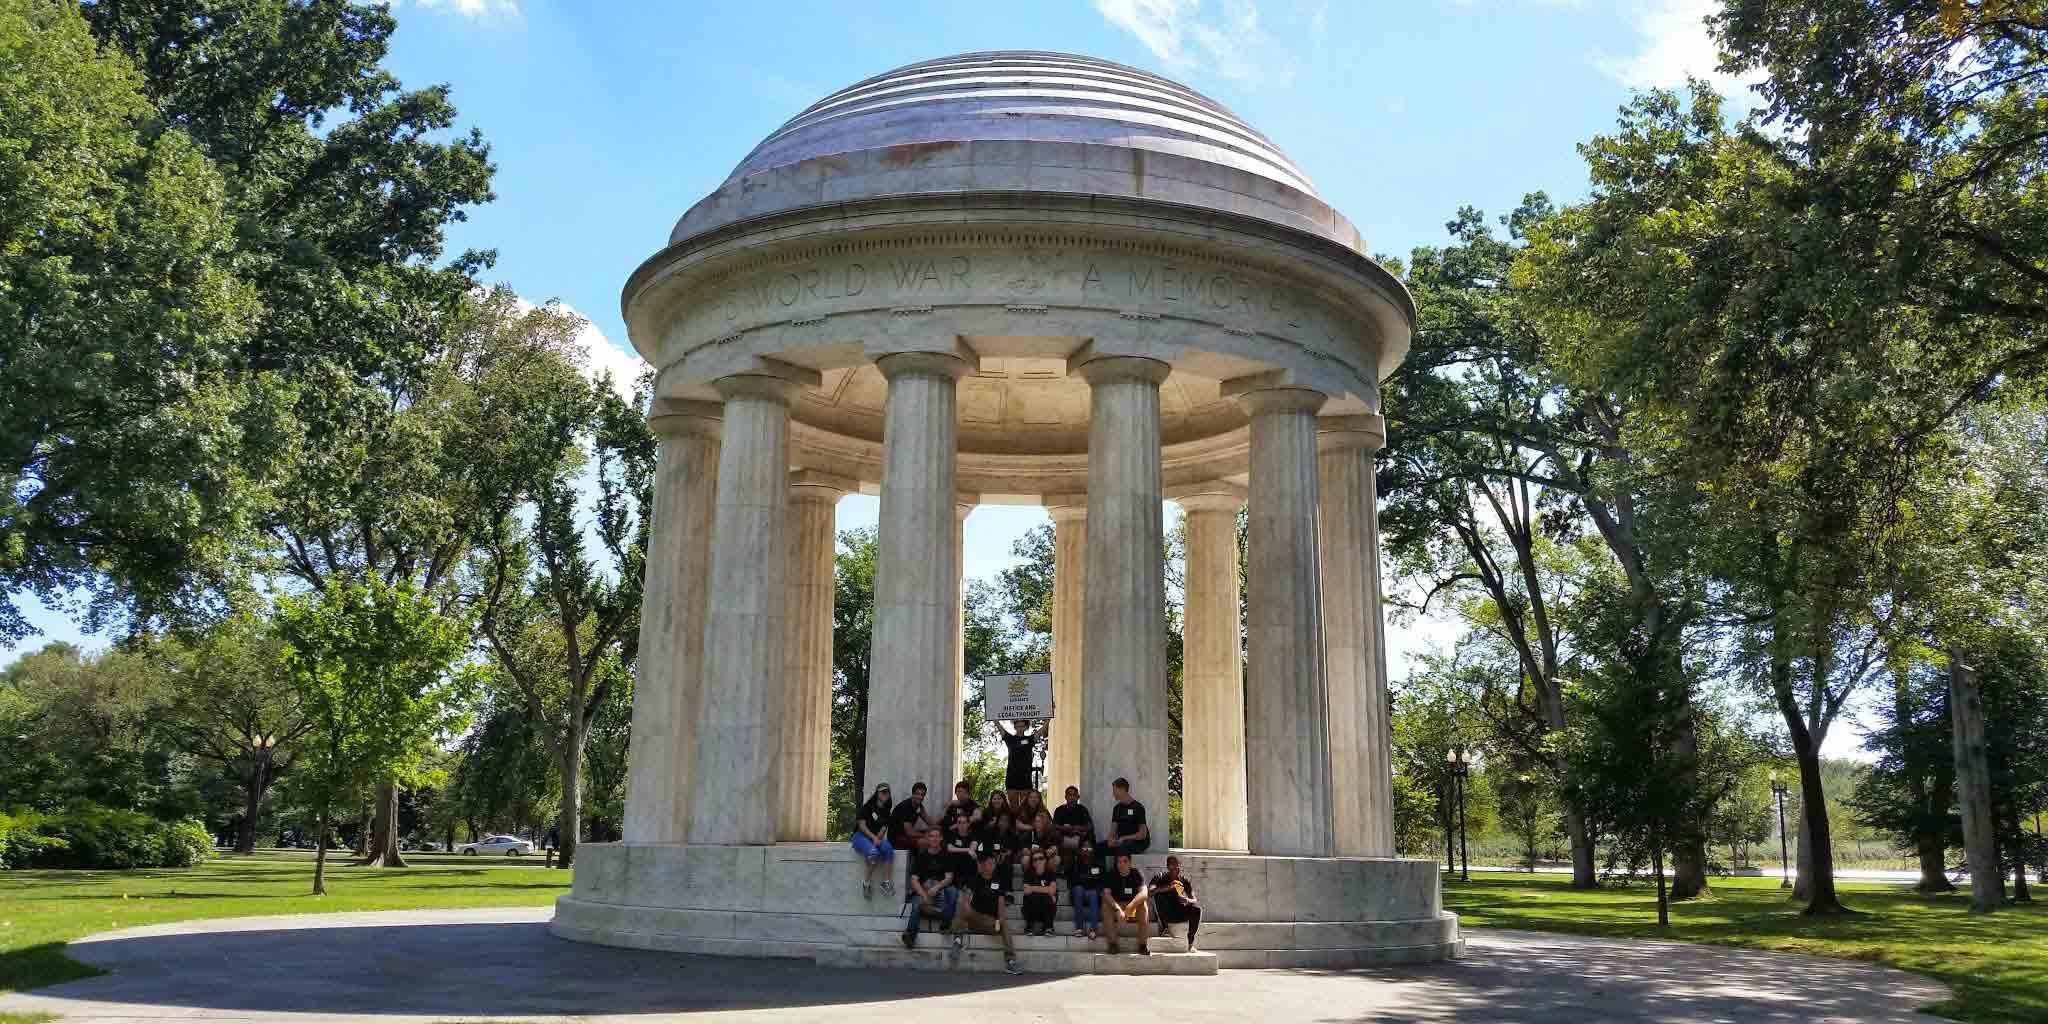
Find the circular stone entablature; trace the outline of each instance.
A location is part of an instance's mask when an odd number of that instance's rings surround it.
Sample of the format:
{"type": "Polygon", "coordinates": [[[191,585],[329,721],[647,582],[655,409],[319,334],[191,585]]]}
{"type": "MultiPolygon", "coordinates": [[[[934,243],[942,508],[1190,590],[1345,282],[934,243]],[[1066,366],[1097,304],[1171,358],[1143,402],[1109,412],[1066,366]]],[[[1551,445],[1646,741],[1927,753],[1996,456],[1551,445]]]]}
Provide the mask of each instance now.
{"type": "Polygon", "coordinates": [[[887,383],[873,362],[887,352],[926,351],[957,354],[969,368],[959,383],[959,488],[986,501],[1025,501],[1086,490],[1089,387],[1074,369],[1096,357],[1141,355],[1170,367],[1160,395],[1166,486],[1245,478],[1248,420],[1231,393],[1280,383],[1326,393],[1325,417],[1378,412],[1377,384],[1407,352],[1413,305],[1400,283],[1365,255],[1357,232],[1272,143],[1210,99],[1156,75],[1093,58],[1043,53],[988,53],[945,58],[891,71],[820,100],[761,143],[719,188],[680,218],[668,245],[634,273],[623,303],[634,347],[659,370],[657,394],[668,401],[714,400],[711,380],[737,373],[777,373],[809,384],[792,403],[792,465],[878,484],[887,383]]]}

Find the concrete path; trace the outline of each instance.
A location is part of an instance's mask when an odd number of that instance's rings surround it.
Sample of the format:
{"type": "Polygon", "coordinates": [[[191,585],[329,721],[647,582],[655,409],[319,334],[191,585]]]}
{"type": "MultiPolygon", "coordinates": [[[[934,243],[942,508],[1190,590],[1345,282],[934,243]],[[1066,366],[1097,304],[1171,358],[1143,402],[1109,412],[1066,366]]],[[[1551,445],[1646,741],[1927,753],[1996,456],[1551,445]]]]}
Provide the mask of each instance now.
{"type": "Polygon", "coordinates": [[[821,969],[796,961],[740,960],[600,948],[556,940],[544,932],[549,908],[342,914],[199,921],[105,933],[72,944],[70,954],[111,974],[0,999],[0,1011],[50,1012],[77,1021],[425,1022],[447,1020],[632,1021],[690,1021],[971,1022],[1101,1022],[1389,1024],[1408,1021],[1571,1022],[1925,1022],[1913,1009],[1947,997],[1945,987],[1916,975],[1831,959],[1677,944],[1602,940],[1519,932],[1471,932],[1468,957],[1458,963],[1361,971],[1227,971],[1213,977],[1047,977],[821,969]]]}

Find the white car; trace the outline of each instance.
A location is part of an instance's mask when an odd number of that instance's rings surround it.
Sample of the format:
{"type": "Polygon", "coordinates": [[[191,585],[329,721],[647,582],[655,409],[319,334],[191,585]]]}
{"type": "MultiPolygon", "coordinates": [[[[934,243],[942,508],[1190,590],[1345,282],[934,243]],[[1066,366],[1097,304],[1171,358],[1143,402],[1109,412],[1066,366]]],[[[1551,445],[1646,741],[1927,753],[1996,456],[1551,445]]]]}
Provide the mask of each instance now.
{"type": "Polygon", "coordinates": [[[459,845],[456,849],[460,854],[474,856],[480,854],[503,854],[509,856],[520,856],[533,852],[533,842],[506,835],[494,835],[477,842],[459,845]]]}

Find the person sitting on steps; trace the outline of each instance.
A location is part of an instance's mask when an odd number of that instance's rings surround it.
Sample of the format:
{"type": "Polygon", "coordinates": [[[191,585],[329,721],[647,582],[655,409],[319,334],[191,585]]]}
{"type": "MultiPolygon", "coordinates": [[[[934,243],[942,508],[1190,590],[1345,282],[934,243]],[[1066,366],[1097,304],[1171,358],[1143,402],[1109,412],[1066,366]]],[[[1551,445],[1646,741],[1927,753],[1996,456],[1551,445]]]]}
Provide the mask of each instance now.
{"type": "Polygon", "coordinates": [[[1080,847],[1075,855],[1077,859],[1069,867],[1068,882],[1076,927],[1074,937],[1085,937],[1092,940],[1100,937],[1102,889],[1107,880],[1107,873],[1097,857],[1094,845],[1090,843],[1080,847]]]}
{"type": "Polygon", "coordinates": [[[1062,848],[1072,851],[1083,845],[1094,846],[1096,839],[1091,815],[1087,807],[1079,802],[1080,792],[1078,787],[1069,785],[1064,792],[1065,802],[1053,812],[1053,820],[1062,848]]]}
{"type": "Polygon", "coordinates": [[[907,885],[909,898],[908,919],[901,939],[906,948],[915,947],[919,926],[926,917],[938,918],[944,926],[949,926],[956,911],[958,894],[952,858],[942,848],[939,834],[935,829],[921,833],[920,844],[912,856],[907,885]]]}
{"type": "Polygon", "coordinates": [[[1112,954],[1120,953],[1119,942],[1126,920],[1136,924],[1137,952],[1149,956],[1148,937],[1150,891],[1143,876],[1131,866],[1131,856],[1125,852],[1115,858],[1116,867],[1105,883],[1102,901],[1108,916],[1108,938],[1107,951],[1112,954]]]}
{"type": "Polygon", "coordinates": [[[882,887],[885,894],[892,892],[891,872],[888,868],[894,852],[887,835],[893,805],[889,785],[877,784],[872,797],[855,809],[852,848],[866,860],[863,885],[863,898],[873,898],[875,869],[882,868],[882,887]]]}
{"type": "Polygon", "coordinates": [[[1196,935],[1201,921],[1202,913],[1195,897],[1193,883],[1182,874],[1179,857],[1168,855],[1164,872],[1153,877],[1149,885],[1158,914],[1160,931],[1164,936],[1168,924],[1187,923],[1187,947],[1189,952],[1196,952],[1196,935]]]}
{"type": "Polygon", "coordinates": [[[971,820],[979,810],[979,806],[973,798],[970,784],[963,780],[956,783],[954,790],[954,799],[943,808],[941,822],[941,829],[950,829],[952,821],[956,818],[971,820]]]}
{"type": "Polygon", "coordinates": [[[965,887],[968,897],[965,904],[957,907],[949,929],[952,936],[952,948],[949,954],[949,964],[956,965],[965,947],[965,933],[969,930],[997,935],[1004,950],[1006,972],[1013,974],[1021,973],[1006,918],[1009,899],[1007,891],[996,876],[994,858],[985,853],[978,857],[976,875],[967,880],[965,887]]]}
{"type": "Polygon", "coordinates": [[[1149,848],[1151,835],[1144,805],[1131,796],[1129,780],[1119,777],[1113,781],[1112,788],[1115,804],[1113,808],[1111,834],[1105,844],[1105,854],[1112,859],[1120,854],[1142,853],[1149,848]]]}
{"type": "Polygon", "coordinates": [[[1027,856],[1022,892],[1024,931],[1026,935],[1052,936],[1056,911],[1058,875],[1047,867],[1045,853],[1034,850],[1027,856]]]}

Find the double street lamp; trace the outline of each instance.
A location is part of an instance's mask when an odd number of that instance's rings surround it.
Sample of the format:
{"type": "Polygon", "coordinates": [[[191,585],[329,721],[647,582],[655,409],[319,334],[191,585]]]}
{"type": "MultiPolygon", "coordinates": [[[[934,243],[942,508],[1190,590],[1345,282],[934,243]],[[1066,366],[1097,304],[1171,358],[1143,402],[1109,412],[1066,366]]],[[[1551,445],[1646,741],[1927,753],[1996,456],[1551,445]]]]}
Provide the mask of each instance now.
{"type": "Polygon", "coordinates": [[[1469,852],[1467,846],[1466,821],[1466,785],[1470,767],[1463,744],[1452,745],[1446,754],[1446,764],[1457,805],[1458,817],[1458,851],[1461,862],[1460,875],[1462,881],[1469,881],[1469,852]]]}
{"type": "Polygon", "coordinates": [[[1783,877],[1781,888],[1791,888],[1793,884],[1790,875],[1790,865],[1788,856],[1784,806],[1788,788],[1774,770],[1769,776],[1771,789],[1776,799],[1778,812],[1781,847],[1781,870],[1783,877]]]}

